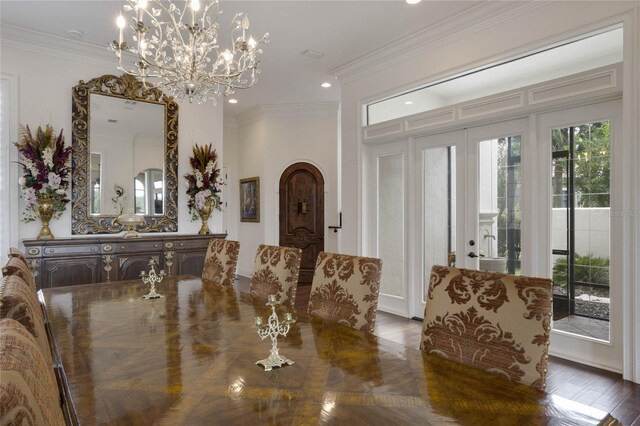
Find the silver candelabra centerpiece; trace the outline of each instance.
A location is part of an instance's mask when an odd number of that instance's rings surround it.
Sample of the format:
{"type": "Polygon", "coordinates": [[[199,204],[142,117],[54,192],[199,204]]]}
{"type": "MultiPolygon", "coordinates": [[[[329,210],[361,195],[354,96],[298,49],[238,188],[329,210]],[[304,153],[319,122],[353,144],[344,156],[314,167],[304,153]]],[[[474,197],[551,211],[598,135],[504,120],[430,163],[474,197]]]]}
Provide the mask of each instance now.
{"type": "Polygon", "coordinates": [[[291,365],[295,362],[279,354],[277,339],[278,335],[286,336],[290,328],[291,324],[295,323],[291,313],[285,313],[285,319],[281,323],[275,311],[276,300],[275,295],[269,295],[266,305],[271,306],[272,312],[268,319],[264,325],[261,317],[255,317],[255,324],[258,334],[263,341],[266,337],[271,337],[272,345],[269,357],[256,362],[256,364],[262,364],[266,371],[270,371],[274,367],[280,367],[284,365],[291,365]]]}
{"type": "Polygon", "coordinates": [[[155,299],[164,297],[156,292],[155,284],[160,283],[163,279],[165,275],[164,271],[162,270],[158,273],[156,273],[155,268],[155,260],[151,259],[149,263],[151,268],[147,274],[144,270],[140,273],[142,280],[145,284],[150,284],[151,287],[149,293],[141,297],[146,300],[151,299],[155,299]]]}

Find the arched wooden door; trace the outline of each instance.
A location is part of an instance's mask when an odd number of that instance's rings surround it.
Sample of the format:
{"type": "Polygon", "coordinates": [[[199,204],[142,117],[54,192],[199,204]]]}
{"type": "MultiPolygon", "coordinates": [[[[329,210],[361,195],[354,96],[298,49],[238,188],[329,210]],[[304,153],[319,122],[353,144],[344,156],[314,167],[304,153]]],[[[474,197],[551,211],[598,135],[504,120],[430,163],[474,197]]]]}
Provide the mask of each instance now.
{"type": "Polygon", "coordinates": [[[299,283],[311,283],[313,276],[316,258],[319,253],[324,250],[324,180],[319,170],[309,163],[300,162],[289,166],[282,174],[279,185],[279,223],[280,227],[279,236],[279,245],[284,246],[296,247],[302,249],[302,256],[299,283]]]}

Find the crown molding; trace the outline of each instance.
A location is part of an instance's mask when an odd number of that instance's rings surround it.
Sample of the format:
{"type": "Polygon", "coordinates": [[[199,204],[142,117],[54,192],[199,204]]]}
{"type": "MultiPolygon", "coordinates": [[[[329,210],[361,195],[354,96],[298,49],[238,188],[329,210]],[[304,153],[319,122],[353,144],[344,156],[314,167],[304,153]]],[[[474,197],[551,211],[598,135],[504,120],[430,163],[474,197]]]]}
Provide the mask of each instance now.
{"type": "Polygon", "coordinates": [[[58,36],[39,32],[6,24],[1,25],[1,46],[14,48],[42,55],[46,55],[88,64],[109,68],[113,68],[114,72],[117,70],[114,55],[108,52],[106,45],[102,46],[77,40],[72,40],[58,36]]]}
{"type": "Polygon", "coordinates": [[[315,116],[322,115],[337,116],[339,106],[339,102],[318,102],[314,103],[273,104],[258,105],[247,110],[235,116],[238,127],[246,126],[260,120],[307,116],[315,116]]]}
{"type": "Polygon", "coordinates": [[[415,57],[422,56],[431,51],[459,40],[533,10],[552,2],[551,0],[543,1],[524,1],[520,2],[484,1],[443,21],[381,47],[331,70],[331,73],[343,83],[348,83],[363,77],[397,65],[398,63],[409,60],[415,57]]]}

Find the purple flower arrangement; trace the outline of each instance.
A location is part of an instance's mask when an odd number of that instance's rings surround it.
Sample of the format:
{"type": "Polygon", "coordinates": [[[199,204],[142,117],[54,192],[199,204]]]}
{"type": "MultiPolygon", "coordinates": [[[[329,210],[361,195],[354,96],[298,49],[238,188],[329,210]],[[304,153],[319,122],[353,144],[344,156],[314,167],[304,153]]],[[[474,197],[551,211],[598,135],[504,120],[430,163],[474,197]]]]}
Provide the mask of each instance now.
{"type": "Polygon", "coordinates": [[[19,141],[15,144],[22,158],[19,163],[22,167],[23,173],[18,182],[22,192],[22,197],[27,208],[22,219],[27,223],[36,219],[35,211],[39,200],[45,197],[51,200],[54,213],[53,217],[58,218],[64,211],[68,202],[67,193],[70,181],[70,169],[68,162],[73,148],[64,146],[64,139],[62,129],[57,137],[52,126],[46,125],[44,130],[39,126],[34,136],[28,126],[21,126],[19,141]]]}
{"type": "Polygon", "coordinates": [[[185,175],[187,187],[188,207],[193,221],[199,218],[197,214],[199,209],[203,209],[207,200],[211,199],[213,208],[221,211],[221,200],[220,196],[222,183],[217,162],[217,155],[216,151],[211,144],[200,146],[196,144],[193,148],[193,154],[189,159],[190,164],[193,172],[185,175]]]}

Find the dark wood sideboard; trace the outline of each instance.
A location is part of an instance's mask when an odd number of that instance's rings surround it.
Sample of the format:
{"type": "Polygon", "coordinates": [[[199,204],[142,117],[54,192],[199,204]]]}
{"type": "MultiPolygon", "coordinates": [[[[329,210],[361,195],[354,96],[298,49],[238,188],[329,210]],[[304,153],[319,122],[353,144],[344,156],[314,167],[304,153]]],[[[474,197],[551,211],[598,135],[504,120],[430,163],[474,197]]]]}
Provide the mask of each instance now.
{"type": "Polygon", "coordinates": [[[201,275],[207,248],[211,238],[226,238],[226,234],[198,235],[164,235],[127,239],[121,237],[103,236],[49,240],[22,240],[24,252],[35,277],[38,289],[74,285],[136,279],[140,277],[140,271],[149,271],[149,262],[152,257],[167,275],[201,275]]]}

